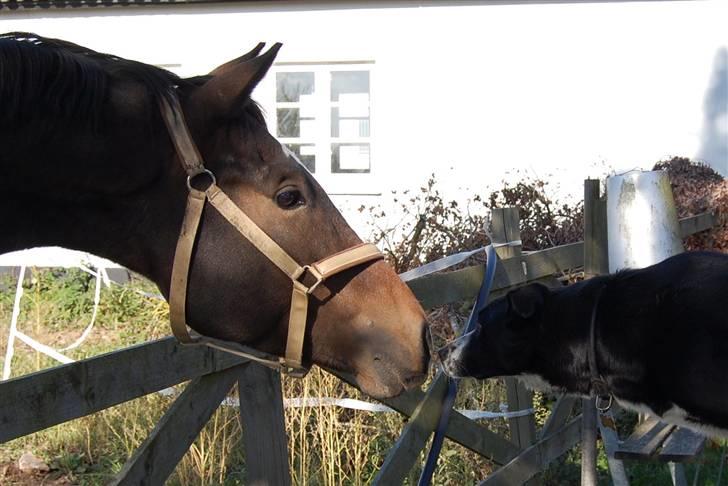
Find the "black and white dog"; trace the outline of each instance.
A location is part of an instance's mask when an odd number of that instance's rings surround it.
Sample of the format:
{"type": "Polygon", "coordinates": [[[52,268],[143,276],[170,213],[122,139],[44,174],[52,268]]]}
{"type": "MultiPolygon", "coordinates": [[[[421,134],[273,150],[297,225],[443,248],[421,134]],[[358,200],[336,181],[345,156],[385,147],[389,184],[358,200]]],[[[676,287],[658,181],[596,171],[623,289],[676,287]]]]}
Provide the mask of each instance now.
{"type": "Polygon", "coordinates": [[[489,305],[479,315],[480,327],[472,333],[452,342],[439,351],[444,370],[454,376],[484,378],[515,375],[532,389],[588,395],[595,391],[595,380],[622,405],[631,409],[660,416],[664,421],[686,426],[710,435],[728,437],[728,255],[708,252],[690,252],[677,255],[645,269],[620,271],[613,275],[598,277],[555,290],[536,283],[514,290],[489,305]]]}

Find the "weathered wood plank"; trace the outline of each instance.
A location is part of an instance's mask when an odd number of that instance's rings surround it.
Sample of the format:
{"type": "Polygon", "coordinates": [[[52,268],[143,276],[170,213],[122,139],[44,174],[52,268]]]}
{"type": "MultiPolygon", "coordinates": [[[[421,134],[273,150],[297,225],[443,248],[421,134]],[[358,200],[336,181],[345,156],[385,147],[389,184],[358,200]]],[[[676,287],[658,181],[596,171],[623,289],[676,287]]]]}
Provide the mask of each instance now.
{"type": "Polygon", "coordinates": [[[61,423],[78,418],[177,384],[196,377],[226,369],[246,361],[242,358],[201,346],[184,346],[177,344],[174,338],[170,337],[147,343],[9,380],[0,384],[0,443],[61,423]]]}
{"type": "Polygon", "coordinates": [[[593,399],[586,398],[582,400],[582,419],[581,442],[581,486],[597,486],[597,411],[593,399]]]}
{"type": "Polygon", "coordinates": [[[420,404],[412,415],[410,420],[405,426],[399,438],[390,451],[372,484],[385,486],[389,485],[402,484],[415,463],[437,425],[443,401],[448,389],[447,379],[443,374],[439,374],[431,385],[420,404]]]}
{"type": "Polygon", "coordinates": [[[684,238],[693,234],[709,229],[715,225],[717,221],[717,216],[711,213],[701,213],[701,214],[686,218],[684,218],[679,221],[681,236],[684,238]]]}
{"type": "Polygon", "coordinates": [[[629,486],[629,481],[623,461],[618,459],[614,456],[615,452],[619,446],[620,441],[617,432],[613,411],[614,405],[610,410],[598,413],[598,421],[599,429],[607,456],[608,464],[613,486],[629,486]]]}
{"type": "MultiPolygon", "coordinates": [[[[503,464],[509,461],[520,452],[514,444],[483,426],[453,410],[451,414],[446,433],[447,438],[499,464],[503,464]]],[[[393,398],[378,400],[405,416],[412,416],[419,404],[423,401],[425,394],[418,388],[393,398]]],[[[345,373],[326,370],[350,384],[354,383],[353,377],[345,373]]]]}
{"type": "MultiPolygon", "coordinates": [[[[522,250],[520,238],[520,220],[518,208],[512,207],[505,208],[494,208],[491,213],[492,226],[490,235],[500,262],[496,270],[500,282],[508,282],[509,287],[525,282],[527,275],[527,266],[522,265],[504,265],[502,262],[515,259],[522,264],[522,250]]],[[[532,414],[524,417],[516,417],[508,419],[511,441],[520,448],[524,449],[533,443],[535,436],[535,422],[532,414]]],[[[510,410],[519,410],[532,407],[533,394],[525,389],[523,385],[512,376],[504,380],[507,393],[507,400],[510,410]]]]}
{"type": "MultiPolygon", "coordinates": [[[[570,269],[580,267],[583,262],[583,243],[579,242],[528,254],[518,258],[499,261],[498,268],[494,279],[493,292],[508,288],[513,285],[510,276],[518,274],[524,275],[522,281],[532,281],[570,269]]],[[[473,298],[477,293],[484,277],[484,265],[476,265],[455,271],[431,275],[407,282],[422,306],[428,309],[436,306],[473,298]]]]}
{"type": "Polygon", "coordinates": [[[667,424],[652,417],[641,424],[637,426],[629,438],[623,441],[615,452],[614,456],[619,459],[646,459],[652,456],[671,432],[674,428],[674,425],[667,424]]]}
{"type": "Polygon", "coordinates": [[[523,483],[547,467],[549,463],[563,454],[579,442],[581,430],[581,415],[572,420],[560,431],[545,438],[528,448],[515,458],[481,482],[479,486],[510,486],[523,483]]]}
{"type": "MultiPolygon", "coordinates": [[[[517,417],[508,419],[509,428],[512,442],[522,449],[525,449],[533,443],[536,435],[535,430],[535,422],[533,414],[521,417],[517,417]]],[[[533,407],[533,393],[525,388],[526,387],[515,378],[509,377],[504,379],[506,390],[506,396],[509,410],[521,410],[533,407]]]]}
{"type": "MultiPolygon", "coordinates": [[[[606,198],[601,198],[601,180],[589,179],[584,181],[584,245],[583,249],[584,273],[587,278],[603,274],[608,272],[607,229],[606,198]]],[[[597,486],[597,413],[593,399],[582,399],[582,437],[581,460],[581,486],[597,486]]]]}
{"type": "Polygon", "coordinates": [[[280,373],[256,363],[250,363],[241,370],[238,379],[238,386],[240,405],[240,413],[245,450],[246,484],[256,486],[286,486],[290,484],[287,442],[285,427],[280,373]]]}
{"type": "Polygon", "coordinates": [[[606,198],[600,197],[601,185],[600,180],[589,179],[584,181],[584,270],[587,277],[608,273],[607,228],[606,198]]]}
{"type": "MultiPolygon", "coordinates": [[[[512,207],[504,208],[493,208],[491,212],[491,234],[492,242],[498,255],[501,260],[517,257],[520,257],[522,252],[520,238],[520,220],[518,208],[512,207]]],[[[513,276],[519,280],[523,279],[523,271],[513,276]]]]}
{"type": "Polygon", "coordinates": [[[705,436],[685,428],[677,428],[677,430],[673,431],[665,441],[657,458],[662,461],[673,462],[684,462],[693,460],[702,452],[706,442],[705,436]]]}
{"type": "MultiPolygon", "coordinates": [[[[176,466],[231,388],[241,371],[236,367],[218,373],[210,374],[194,379],[174,402],[157,424],[150,435],[134,453],[117,476],[110,484],[115,486],[162,485],[174,470],[176,466]]],[[[245,363],[242,367],[249,366],[245,363]]]]}
{"type": "Polygon", "coordinates": [[[565,395],[561,395],[557,400],[539,435],[539,439],[542,439],[554,433],[566,423],[570,416],[574,406],[574,403],[578,400],[576,397],[565,395]]]}

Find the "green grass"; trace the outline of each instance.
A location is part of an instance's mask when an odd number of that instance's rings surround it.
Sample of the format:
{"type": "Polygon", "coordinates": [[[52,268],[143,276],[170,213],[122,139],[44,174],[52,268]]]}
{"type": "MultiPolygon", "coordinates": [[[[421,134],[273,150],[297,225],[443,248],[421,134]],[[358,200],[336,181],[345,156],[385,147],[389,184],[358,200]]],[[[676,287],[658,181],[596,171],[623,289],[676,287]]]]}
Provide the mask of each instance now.
{"type": "MultiPolygon", "coordinates": [[[[38,484],[38,478],[26,478],[16,475],[2,476],[3,465],[14,464],[24,451],[30,451],[48,463],[52,469],[45,481],[64,478],[73,485],[105,485],[143,440],[172,402],[172,398],[152,394],[87,417],[64,424],[0,445],[0,484],[38,484]]],[[[288,437],[290,470],[295,485],[365,485],[371,482],[401,431],[405,421],[397,414],[375,414],[336,408],[287,409],[285,418],[288,437]]],[[[94,280],[80,270],[33,270],[26,283],[19,328],[40,341],[58,348],[72,343],[85,327],[91,314],[94,280]]],[[[136,278],[128,285],[103,289],[96,327],[85,344],[67,354],[74,359],[80,359],[169,335],[167,303],[141,296],[138,291],[155,292],[154,286],[146,280],[136,278]]],[[[236,410],[221,406],[176,469],[168,484],[175,485],[239,485],[245,482],[245,462],[240,444],[241,432],[236,410]]],[[[435,475],[435,485],[475,484],[493,470],[493,463],[446,440],[435,475]]],[[[283,379],[285,397],[314,396],[343,396],[365,399],[358,391],[315,368],[304,380],[283,379]]],[[[460,408],[495,410],[505,400],[503,387],[495,381],[480,382],[464,379],[456,406],[460,408]]],[[[560,458],[543,476],[543,485],[566,485],[579,483],[579,448],[560,458]]],[[[670,484],[667,466],[655,463],[631,463],[627,466],[634,485],[670,484]]],[[[53,366],[57,363],[17,342],[12,375],[17,376],[53,366]]],[[[0,282],[0,364],[3,358],[16,284],[11,278],[0,282]]],[[[711,446],[701,460],[700,485],[714,485],[721,451],[711,446]]],[[[536,422],[542,424],[553,401],[538,397],[536,422]]],[[[494,431],[508,436],[505,420],[488,420],[482,422],[494,431]]],[[[608,484],[606,461],[602,450],[599,462],[600,484],[608,484]]],[[[416,484],[420,466],[414,468],[405,484],[416,484]]],[[[691,482],[696,465],[687,465],[688,478],[691,482]]]]}

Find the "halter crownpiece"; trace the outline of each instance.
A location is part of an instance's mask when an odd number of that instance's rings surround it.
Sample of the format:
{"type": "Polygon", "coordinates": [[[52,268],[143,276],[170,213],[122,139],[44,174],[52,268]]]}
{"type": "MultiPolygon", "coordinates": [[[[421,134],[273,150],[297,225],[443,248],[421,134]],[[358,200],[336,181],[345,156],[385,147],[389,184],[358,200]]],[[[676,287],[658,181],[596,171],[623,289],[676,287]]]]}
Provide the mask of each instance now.
{"type": "Polygon", "coordinates": [[[374,244],[363,243],[337,253],[309,265],[300,265],[236,205],[217,184],[214,174],[206,168],[186,125],[178,98],[173,95],[161,101],[161,111],[181,163],[188,175],[187,184],[189,192],[182,226],[176,248],[172,271],[170,290],[170,322],[173,333],[181,343],[203,344],[244,357],[281,370],[295,376],[304,376],[309,370],[302,363],[309,297],[321,283],[331,276],[346,270],[384,257],[374,244]],[[186,304],[189,272],[195,240],[206,201],[210,203],[233,227],[292,280],[292,293],[285,355],[281,358],[239,344],[189,333],[186,318],[186,304]],[[205,190],[198,190],[191,183],[193,179],[204,176],[210,180],[205,190]],[[309,286],[305,285],[302,281],[307,274],[316,280],[309,286]]]}

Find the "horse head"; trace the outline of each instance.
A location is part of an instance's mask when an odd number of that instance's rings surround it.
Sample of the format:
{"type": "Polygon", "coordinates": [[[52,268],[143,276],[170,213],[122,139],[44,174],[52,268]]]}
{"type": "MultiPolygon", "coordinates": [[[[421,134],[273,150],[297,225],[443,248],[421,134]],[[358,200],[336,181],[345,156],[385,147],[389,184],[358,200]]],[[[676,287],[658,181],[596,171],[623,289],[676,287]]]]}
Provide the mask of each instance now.
{"type": "MultiPolygon", "coordinates": [[[[259,108],[251,99],[251,92],[269,69],[279,48],[278,44],[262,55],[258,55],[262,45],[240,58],[220,66],[179,94],[189,129],[207,169],[215,176],[217,186],[266,234],[297,262],[309,264],[360,244],[361,240],[348,225],[308,170],[268,132],[259,108]]],[[[354,267],[327,279],[311,300],[303,349],[304,360],[353,374],[361,389],[373,396],[391,396],[422,382],[428,366],[427,332],[423,311],[408,288],[385,262],[379,260],[354,267]]],[[[291,280],[217,212],[208,207],[202,217],[189,271],[187,312],[187,324],[203,335],[244,343],[272,354],[283,355],[289,327],[291,280]]],[[[158,279],[164,292],[169,293],[167,272],[158,279]]],[[[180,179],[179,164],[171,164],[177,183],[180,179]]]]}

